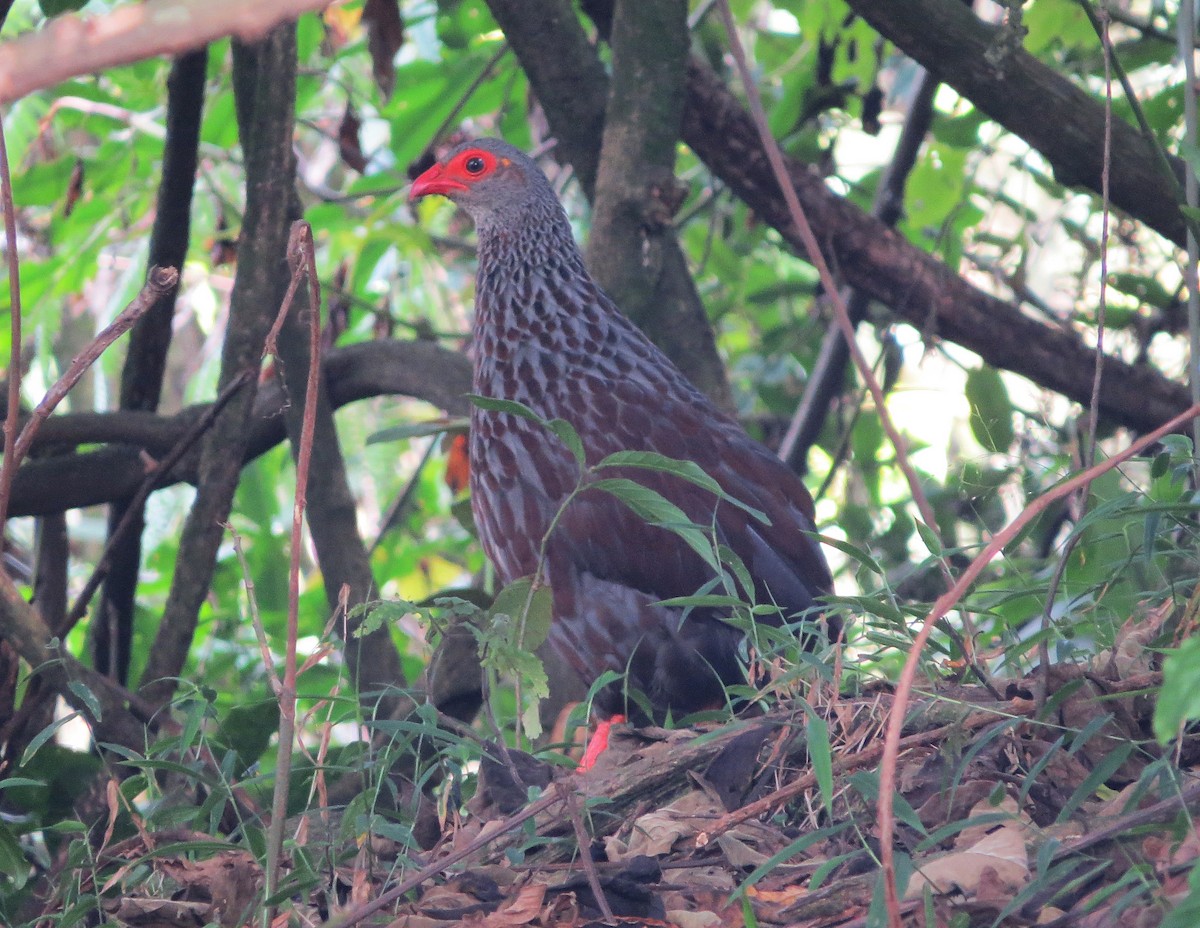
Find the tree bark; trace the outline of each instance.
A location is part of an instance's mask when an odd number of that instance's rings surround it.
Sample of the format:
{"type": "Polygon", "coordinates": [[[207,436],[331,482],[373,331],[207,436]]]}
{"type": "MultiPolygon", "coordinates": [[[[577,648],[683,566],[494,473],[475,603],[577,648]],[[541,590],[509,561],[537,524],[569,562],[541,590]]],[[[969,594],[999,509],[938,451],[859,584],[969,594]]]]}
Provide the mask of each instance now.
{"type": "MultiPolygon", "coordinates": [[[[167,82],[168,96],[162,172],[147,262],[147,267],[174,267],[182,271],[190,240],[190,223],[208,59],[207,48],[183,55],[174,62],[167,82]]],[[[144,516],[139,510],[111,552],[111,567],[90,626],[94,666],[122,683],[127,683],[136,592],[140,572],[144,516]]],[[[159,405],[170,343],[178,285],[162,296],[132,329],[120,387],[120,409],[154,411],[159,405]]],[[[127,506],[123,501],[115,501],[108,515],[109,539],[126,516],[127,506]]]]}
{"type": "MultiPolygon", "coordinates": [[[[834,195],[810,166],[784,157],[797,194],[827,258],[848,285],[858,288],[931,337],[948,339],[976,352],[992,366],[1015,372],[1083,404],[1090,403],[1095,358],[1094,350],[1073,333],[1050,327],[1025,315],[1016,307],[975,288],[935,258],[910,244],[900,235],[843,198],[834,195]]],[[[803,257],[806,253],[791,220],[749,114],[707,65],[693,58],[689,66],[688,101],[684,122],[684,139],[707,166],[803,257]]],[[[1137,430],[1148,431],[1190,406],[1187,389],[1148,367],[1136,367],[1111,356],[1105,358],[1099,410],[1106,418],[1137,430]]]]}
{"type": "MultiPolygon", "coordinates": [[[[681,0],[618,0],[611,35],[612,69],[586,258],[589,267],[619,307],[673,359],[717,357],[715,341],[710,325],[695,325],[697,312],[703,316],[703,307],[671,222],[681,193],[674,175],[675,152],[680,132],[689,41],[686,3],[681,0]]],[[[702,390],[717,395],[727,407],[731,402],[723,375],[719,384],[701,383],[702,390]]]]}
{"type": "MultiPolygon", "coordinates": [[[[277,27],[255,48],[260,79],[248,85],[256,89],[253,101],[254,136],[242,139],[246,163],[246,210],[239,246],[239,259],[223,350],[219,389],[246,370],[258,370],[266,334],[278,305],[280,272],[284,268],[289,229],[288,204],[294,182],[293,140],[296,58],[294,23],[277,27]]],[[[142,692],[154,704],[165,705],[174,691],[191,646],[200,609],[211,587],[217,552],[223,536],[247,447],[250,419],[256,392],[253,384],[234,397],[220,414],[203,443],[196,498],[184,526],[175,573],[163,615],[142,679],[142,692]]],[[[235,44],[235,73],[250,52],[235,44]]]]}
{"type": "MultiPolygon", "coordinates": [[[[967,5],[955,0],[848,0],[849,6],[882,35],[939,79],[967,98],[983,112],[1038,150],[1052,166],[1057,180],[1064,185],[1082,187],[1100,194],[1105,116],[1101,103],[1004,36],[1003,28],[983,23],[967,5]]],[[[1184,245],[1185,227],[1179,208],[1178,187],[1169,176],[1183,177],[1179,159],[1162,160],[1154,144],[1119,117],[1112,125],[1112,161],[1110,198],[1113,204],[1177,244],[1184,245]]]]}
{"type": "MultiPolygon", "coordinates": [[[[167,453],[209,404],[199,404],[170,417],[143,412],[73,413],[50,417],[41,429],[35,446],[111,443],[109,447],[80,454],[62,454],[28,462],[17,472],[10,507],[11,515],[40,515],[109,502],[132,495],[146,475],[141,450],[157,457],[167,453]]],[[[469,411],[465,397],[470,391],[470,362],[462,355],[425,341],[407,342],[378,341],[331,349],[324,357],[324,369],[328,378],[330,401],[336,409],[355,400],[384,395],[406,395],[422,399],[457,416],[469,411]]],[[[277,383],[262,384],[247,425],[243,464],[268,451],[287,437],[282,415],[288,397],[277,383]]],[[[186,456],[161,486],[200,481],[200,452],[186,456]]]]}

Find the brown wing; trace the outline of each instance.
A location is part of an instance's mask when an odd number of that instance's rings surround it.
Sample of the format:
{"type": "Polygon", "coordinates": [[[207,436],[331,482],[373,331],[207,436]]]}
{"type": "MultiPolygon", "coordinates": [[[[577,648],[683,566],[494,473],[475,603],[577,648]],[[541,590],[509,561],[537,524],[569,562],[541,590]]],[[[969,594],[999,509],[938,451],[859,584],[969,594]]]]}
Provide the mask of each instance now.
{"type": "MultiPolygon", "coordinates": [[[[653,605],[660,599],[697,594],[713,577],[713,569],[675,533],[649,524],[610,494],[591,489],[569,504],[551,540],[548,565],[558,618],[551,643],[586,679],[606,670],[626,671],[657,707],[691,712],[722,699],[721,685],[743,680],[737,654],[742,634],[724,621],[725,610],[695,609],[684,622],[682,610],[653,605]]],[[[614,406],[608,429],[590,428],[584,433],[589,463],[617,450],[647,450],[697,463],[731,496],[766,514],[769,525],[706,490],[671,474],[635,468],[614,471],[660,493],[742,559],[753,581],[755,602],[778,605],[786,617],[812,617],[816,600],[833,588],[829,570],[813,536],[812,500],[799,479],[767,451],[700,398],[659,397],[652,427],[642,428],[646,400],[629,381],[613,385],[614,406]]]]}

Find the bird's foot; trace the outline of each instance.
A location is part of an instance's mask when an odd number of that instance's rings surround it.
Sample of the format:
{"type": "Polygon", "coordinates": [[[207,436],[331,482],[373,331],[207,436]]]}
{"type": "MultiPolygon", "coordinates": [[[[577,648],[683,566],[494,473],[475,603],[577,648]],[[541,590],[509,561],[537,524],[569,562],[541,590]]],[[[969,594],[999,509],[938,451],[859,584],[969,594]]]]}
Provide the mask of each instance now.
{"type": "Polygon", "coordinates": [[[623,715],[617,714],[605,720],[599,721],[594,732],[590,738],[576,772],[583,773],[593,768],[602,753],[607,749],[610,732],[613,725],[625,723],[627,718],[623,715]]]}

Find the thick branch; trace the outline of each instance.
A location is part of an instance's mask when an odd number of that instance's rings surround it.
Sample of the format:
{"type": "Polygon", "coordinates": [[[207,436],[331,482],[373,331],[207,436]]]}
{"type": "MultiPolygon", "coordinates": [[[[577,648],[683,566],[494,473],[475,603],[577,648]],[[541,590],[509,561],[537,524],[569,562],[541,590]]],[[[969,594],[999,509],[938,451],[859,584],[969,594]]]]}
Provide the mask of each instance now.
{"type": "Polygon", "coordinates": [[[99,674],[77,662],[74,658],[52,645],[54,637],[37,610],[25,601],[9,576],[0,570],[0,635],[29,666],[46,680],[47,685],[87,717],[98,740],[115,742],[133,748],[144,748],[147,724],[152,716],[148,707],[141,704],[126,691],[99,674]],[[78,681],[89,691],[99,710],[99,717],[92,715],[92,706],[81,689],[68,687],[69,681],[78,681]]]}
{"type": "MultiPolygon", "coordinates": [[[[932,256],[914,247],[898,234],[831,191],[808,165],[789,159],[789,171],[804,210],[818,234],[827,257],[849,286],[857,287],[921,330],[970,348],[995,367],[1011,370],[1081,403],[1090,403],[1094,352],[1072,333],[1049,327],[1024,315],[1019,309],[972,286],[932,256]]],[[[684,123],[684,139],[709,168],[801,254],[803,249],[780,195],[749,115],[709,67],[693,58],[689,65],[688,100],[684,123]]],[[[1138,430],[1150,429],[1190,406],[1186,389],[1149,368],[1135,366],[1107,357],[1099,407],[1106,417],[1138,430]]]]}
{"type": "MultiPolygon", "coordinates": [[[[38,435],[44,446],[110,443],[114,446],[80,455],[71,454],[27,462],[16,474],[12,498],[11,516],[40,515],[109,502],[133,494],[146,474],[142,450],[157,458],[167,453],[205,409],[206,403],[167,417],[147,412],[75,413],[49,418],[38,435]]],[[[407,342],[377,341],[332,349],[325,354],[323,366],[331,402],[336,409],[356,400],[385,395],[403,395],[419,398],[455,415],[465,415],[469,408],[465,396],[470,390],[470,363],[464,356],[426,341],[407,342]]],[[[287,397],[275,382],[261,386],[247,428],[244,463],[264,453],[287,438],[282,413],[287,397]]],[[[197,481],[199,455],[191,454],[162,485],[197,481]]]]}
{"type": "MultiPolygon", "coordinates": [[[[955,0],[849,0],[849,6],[886,38],[942,81],[973,102],[980,110],[1031,145],[1049,161],[1060,183],[1100,192],[1105,114],[1102,106],[1087,93],[1025,51],[1001,40],[1001,28],[982,22],[967,5],[955,0]]],[[[1120,119],[1114,119],[1112,141],[1111,202],[1177,244],[1183,245],[1185,232],[1176,193],[1163,173],[1155,149],[1136,129],[1120,119]]],[[[1177,161],[1172,168],[1181,176],[1177,161]]]]}
{"type": "MultiPolygon", "coordinates": [[[[294,25],[280,26],[257,47],[260,80],[256,81],[254,137],[242,140],[246,156],[246,209],[239,247],[239,259],[222,356],[221,387],[248,370],[258,370],[273,307],[278,305],[280,270],[285,258],[289,221],[287,205],[294,180],[293,134],[296,60],[294,25]]],[[[250,387],[233,399],[217,419],[206,438],[201,457],[197,496],[184,527],[170,594],[143,677],[143,687],[151,701],[164,703],[175,689],[174,678],[182,671],[194,634],[199,611],[210,589],[216,558],[247,447],[248,428],[256,390],[250,387]]]]}
{"type": "Polygon", "coordinates": [[[252,4],[241,0],[152,0],[139,4],[124,4],[105,14],[85,18],[72,13],[55,17],[45,28],[0,45],[0,103],[10,102],[41,88],[52,86],[70,78],[160,55],[181,53],[232,34],[246,41],[258,40],[278,23],[327,6],[330,0],[258,0],[252,4]]]}
{"type": "MultiPolygon", "coordinates": [[[[674,174],[675,150],[681,125],[686,66],[689,44],[686,3],[681,0],[618,0],[610,42],[614,55],[587,255],[588,266],[623,311],[675,359],[717,354],[711,328],[692,324],[702,305],[671,224],[678,196],[674,174]]],[[[705,392],[715,393],[714,383],[700,383],[705,392]]]]}
{"type": "MultiPolygon", "coordinates": [[[[168,97],[162,169],[147,265],[182,268],[187,255],[208,56],[206,48],[177,58],[167,81],[168,97]]],[[[94,664],[123,683],[127,681],[132,635],[133,612],[141,558],[141,537],[144,525],[142,510],[128,511],[124,502],[115,502],[109,514],[109,539],[123,521],[128,525],[109,555],[111,567],[91,630],[94,664]]],[[[172,331],[178,284],[160,297],[132,330],[122,374],[120,404],[123,409],[154,410],[158,406],[172,331]]]]}
{"type": "Polygon", "coordinates": [[[604,67],[582,28],[572,4],[563,0],[488,0],[489,9],[504,33],[548,117],[557,140],[556,157],[571,164],[586,196],[591,200],[594,194],[609,82],[604,67]]]}

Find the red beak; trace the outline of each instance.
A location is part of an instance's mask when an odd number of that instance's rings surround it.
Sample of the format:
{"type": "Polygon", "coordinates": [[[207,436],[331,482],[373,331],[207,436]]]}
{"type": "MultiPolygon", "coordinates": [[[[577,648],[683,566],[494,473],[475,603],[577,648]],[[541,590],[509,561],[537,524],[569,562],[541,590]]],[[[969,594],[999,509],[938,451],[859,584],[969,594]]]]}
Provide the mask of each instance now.
{"type": "Polygon", "coordinates": [[[469,189],[466,185],[447,176],[442,166],[435,164],[423,173],[413,182],[408,198],[410,202],[422,197],[432,194],[438,194],[449,197],[452,193],[469,189]]]}

